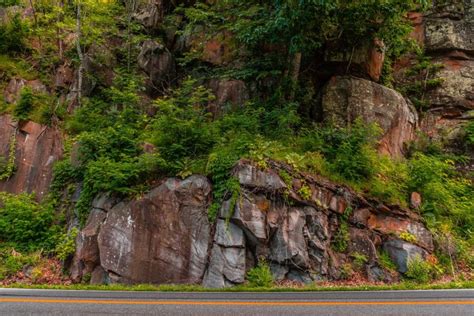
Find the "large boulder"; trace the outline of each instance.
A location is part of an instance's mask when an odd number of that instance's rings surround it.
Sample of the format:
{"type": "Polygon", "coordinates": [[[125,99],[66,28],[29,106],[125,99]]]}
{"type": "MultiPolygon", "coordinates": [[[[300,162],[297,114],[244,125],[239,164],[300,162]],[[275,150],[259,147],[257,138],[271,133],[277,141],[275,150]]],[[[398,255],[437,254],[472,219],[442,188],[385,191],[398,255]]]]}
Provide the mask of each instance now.
{"type": "Polygon", "coordinates": [[[426,258],[428,254],[425,250],[417,246],[401,240],[395,239],[397,240],[391,240],[383,244],[383,248],[388,254],[397,267],[397,270],[401,273],[407,273],[408,269],[409,262],[418,258],[422,260],[426,258]]]}
{"type": "Polygon", "coordinates": [[[1,115],[0,120],[0,154],[6,164],[10,161],[12,151],[15,156],[13,161],[14,165],[13,173],[6,179],[0,180],[0,191],[4,191],[17,194],[25,192],[28,193],[35,193],[36,198],[40,200],[48,193],[53,174],[53,164],[63,156],[63,145],[62,136],[59,130],[30,121],[20,124],[14,121],[10,115],[1,115]]]}
{"type": "Polygon", "coordinates": [[[112,282],[135,283],[201,283],[207,263],[210,240],[210,226],[207,215],[211,194],[211,185],[206,178],[199,176],[192,176],[183,181],[171,178],[140,199],[128,202],[122,202],[116,205],[107,213],[107,217],[101,227],[98,237],[98,244],[100,255],[100,263],[103,269],[113,276],[112,282]]]}
{"type": "Polygon", "coordinates": [[[329,82],[324,90],[322,100],[323,119],[327,122],[331,122],[342,126],[359,118],[368,123],[376,123],[383,130],[383,134],[380,140],[379,147],[381,152],[389,154],[394,157],[398,157],[402,155],[404,151],[404,144],[414,138],[418,119],[416,111],[398,92],[373,82],[363,79],[346,76],[335,76],[329,82]]]}
{"type": "Polygon", "coordinates": [[[169,83],[175,76],[175,61],[173,55],[168,51],[164,45],[152,40],[146,40],[142,45],[140,53],[138,57],[138,64],[142,70],[144,70],[149,76],[152,85],[156,88],[161,88],[169,83]]]}

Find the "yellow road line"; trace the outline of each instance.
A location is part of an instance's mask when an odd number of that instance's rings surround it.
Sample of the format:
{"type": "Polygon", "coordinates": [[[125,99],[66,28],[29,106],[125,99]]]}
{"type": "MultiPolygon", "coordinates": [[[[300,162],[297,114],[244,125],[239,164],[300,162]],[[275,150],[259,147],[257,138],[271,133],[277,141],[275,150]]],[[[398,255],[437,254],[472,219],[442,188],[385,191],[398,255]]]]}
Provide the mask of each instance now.
{"type": "Polygon", "coordinates": [[[0,303],[38,303],[61,304],[89,304],[112,305],[210,305],[233,306],[355,306],[386,305],[474,305],[474,300],[442,301],[367,301],[345,302],[338,302],[324,301],[318,302],[272,301],[264,301],[260,302],[252,301],[175,301],[168,300],[158,301],[145,301],[123,300],[107,300],[85,299],[46,299],[0,298],[0,303]]]}

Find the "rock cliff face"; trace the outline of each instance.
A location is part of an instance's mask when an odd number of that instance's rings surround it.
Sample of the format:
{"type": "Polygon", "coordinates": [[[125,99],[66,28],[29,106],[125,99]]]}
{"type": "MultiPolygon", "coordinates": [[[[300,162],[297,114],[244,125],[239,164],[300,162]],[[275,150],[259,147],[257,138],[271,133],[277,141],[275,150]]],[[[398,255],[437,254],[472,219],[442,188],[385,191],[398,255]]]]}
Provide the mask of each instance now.
{"type": "Polygon", "coordinates": [[[207,263],[211,227],[208,220],[207,211],[210,201],[211,185],[205,177],[193,176],[183,181],[171,178],[140,199],[131,201],[119,201],[105,197],[100,197],[95,200],[87,224],[77,237],[77,249],[72,268],[73,279],[79,279],[86,274],[92,274],[92,282],[97,283],[119,282],[127,283],[199,283],[202,279],[207,263]]]}
{"type": "Polygon", "coordinates": [[[411,104],[404,99],[398,92],[373,82],[363,79],[352,77],[344,77],[336,76],[331,79],[324,89],[322,101],[323,120],[340,125],[345,125],[352,122],[360,117],[365,123],[375,123],[383,129],[383,134],[380,140],[379,148],[381,152],[389,154],[394,157],[399,157],[403,155],[404,144],[414,139],[418,120],[418,116],[416,111],[411,104]]]}
{"type": "Polygon", "coordinates": [[[63,150],[62,137],[60,132],[56,129],[45,126],[32,122],[19,123],[12,120],[9,115],[0,116],[0,156],[4,162],[3,169],[8,169],[8,164],[13,163],[12,173],[0,182],[0,191],[5,191],[17,194],[25,192],[30,193],[35,193],[38,200],[40,200],[47,194],[52,178],[53,163],[62,157],[63,150]],[[13,161],[11,155],[13,152],[15,156],[13,161]]]}
{"type": "MultiPolygon", "coordinates": [[[[437,77],[442,79],[442,83],[437,88],[432,90],[426,95],[429,109],[421,121],[421,129],[434,137],[453,132],[467,120],[472,118],[472,110],[474,110],[474,8],[474,2],[470,0],[456,0],[452,1],[435,1],[432,9],[424,15],[413,13],[412,18],[416,26],[413,36],[425,49],[427,55],[431,57],[433,63],[437,63],[442,66],[441,70],[437,73],[437,77]]],[[[395,77],[402,77],[406,70],[416,64],[416,60],[405,61],[396,66],[397,71],[395,77]]]]}
{"type": "Polygon", "coordinates": [[[141,199],[129,201],[119,201],[103,196],[95,200],[86,226],[77,237],[77,250],[73,261],[72,276],[79,281],[84,275],[91,274],[93,283],[134,283],[141,282],[164,283],[201,283],[205,286],[218,288],[243,283],[248,270],[254,267],[259,260],[264,259],[269,263],[275,280],[289,280],[297,282],[310,282],[314,280],[333,280],[343,278],[342,267],[351,263],[353,256],[359,254],[368,258],[362,272],[370,280],[390,280],[395,277],[378,264],[378,250],[385,249],[397,264],[398,272],[406,272],[408,259],[416,255],[427,257],[433,250],[432,236],[416,213],[396,206],[384,205],[356,194],[348,188],[336,185],[316,175],[300,174],[288,166],[274,162],[265,170],[259,169],[248,161],[241,161],[234,169],[234,175],[242,187],[236,200],[229,199],[223,203],[213,230],[207,218],[211,188],[207,178],[194,175],[185,180],[168,179],[141,199]],[[409,243],[400,238],[401,233],[411,233],[417,242],[409,243]],[[285,183],[279,175],[283,172],[292,176],[291,183],[285,183]],[[344,246],[334,246],[342,242],[344,246]]]}

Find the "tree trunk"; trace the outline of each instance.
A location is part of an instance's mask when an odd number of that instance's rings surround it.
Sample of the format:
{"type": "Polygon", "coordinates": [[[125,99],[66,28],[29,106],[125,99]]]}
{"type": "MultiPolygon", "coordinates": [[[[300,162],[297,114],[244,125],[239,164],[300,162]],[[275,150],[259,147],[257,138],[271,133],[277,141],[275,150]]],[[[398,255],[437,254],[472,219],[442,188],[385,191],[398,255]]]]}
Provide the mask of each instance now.
{"type": "Polygon", "coordinates": [[[82,89],[83,73],[84,67],[83,63],[84,59],[83,54],[81,47],[80,41],[82,36],[81,33],[81,2],[79,1],[77,2],[76,15],[76,33],[77,37],[76,42],[76,48],[80,63],[79,66],[77,78],[76,92],[77,100],[77,105],[81,107],[82,89]]]}
{"type": "Polygon", "coordinates": [[[298,52],[293,55],[292,56],[291,61],[289,67],[288,78],[290,81],[290,85],[291,85],[289,94],[288,98],[290,101],[294,100],[295,94],[297,89],[300,71],[302,58],[302,52],[298,52]]]}

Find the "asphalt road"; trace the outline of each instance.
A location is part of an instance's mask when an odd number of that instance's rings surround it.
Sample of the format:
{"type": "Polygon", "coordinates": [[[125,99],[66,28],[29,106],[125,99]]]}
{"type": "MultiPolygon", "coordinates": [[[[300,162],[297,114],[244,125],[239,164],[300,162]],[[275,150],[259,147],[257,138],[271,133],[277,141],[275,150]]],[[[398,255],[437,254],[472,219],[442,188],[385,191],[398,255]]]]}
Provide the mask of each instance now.
{"type": "Polygon", "coordinates": [[[16,289],[0,289],[0,315],[168,315],[273,315],[422,315],[474,315],[474,290],[392,291],[343,292],[338,292],[238,293],[200,293],[95,291],[30,290],[16,289]]]}

